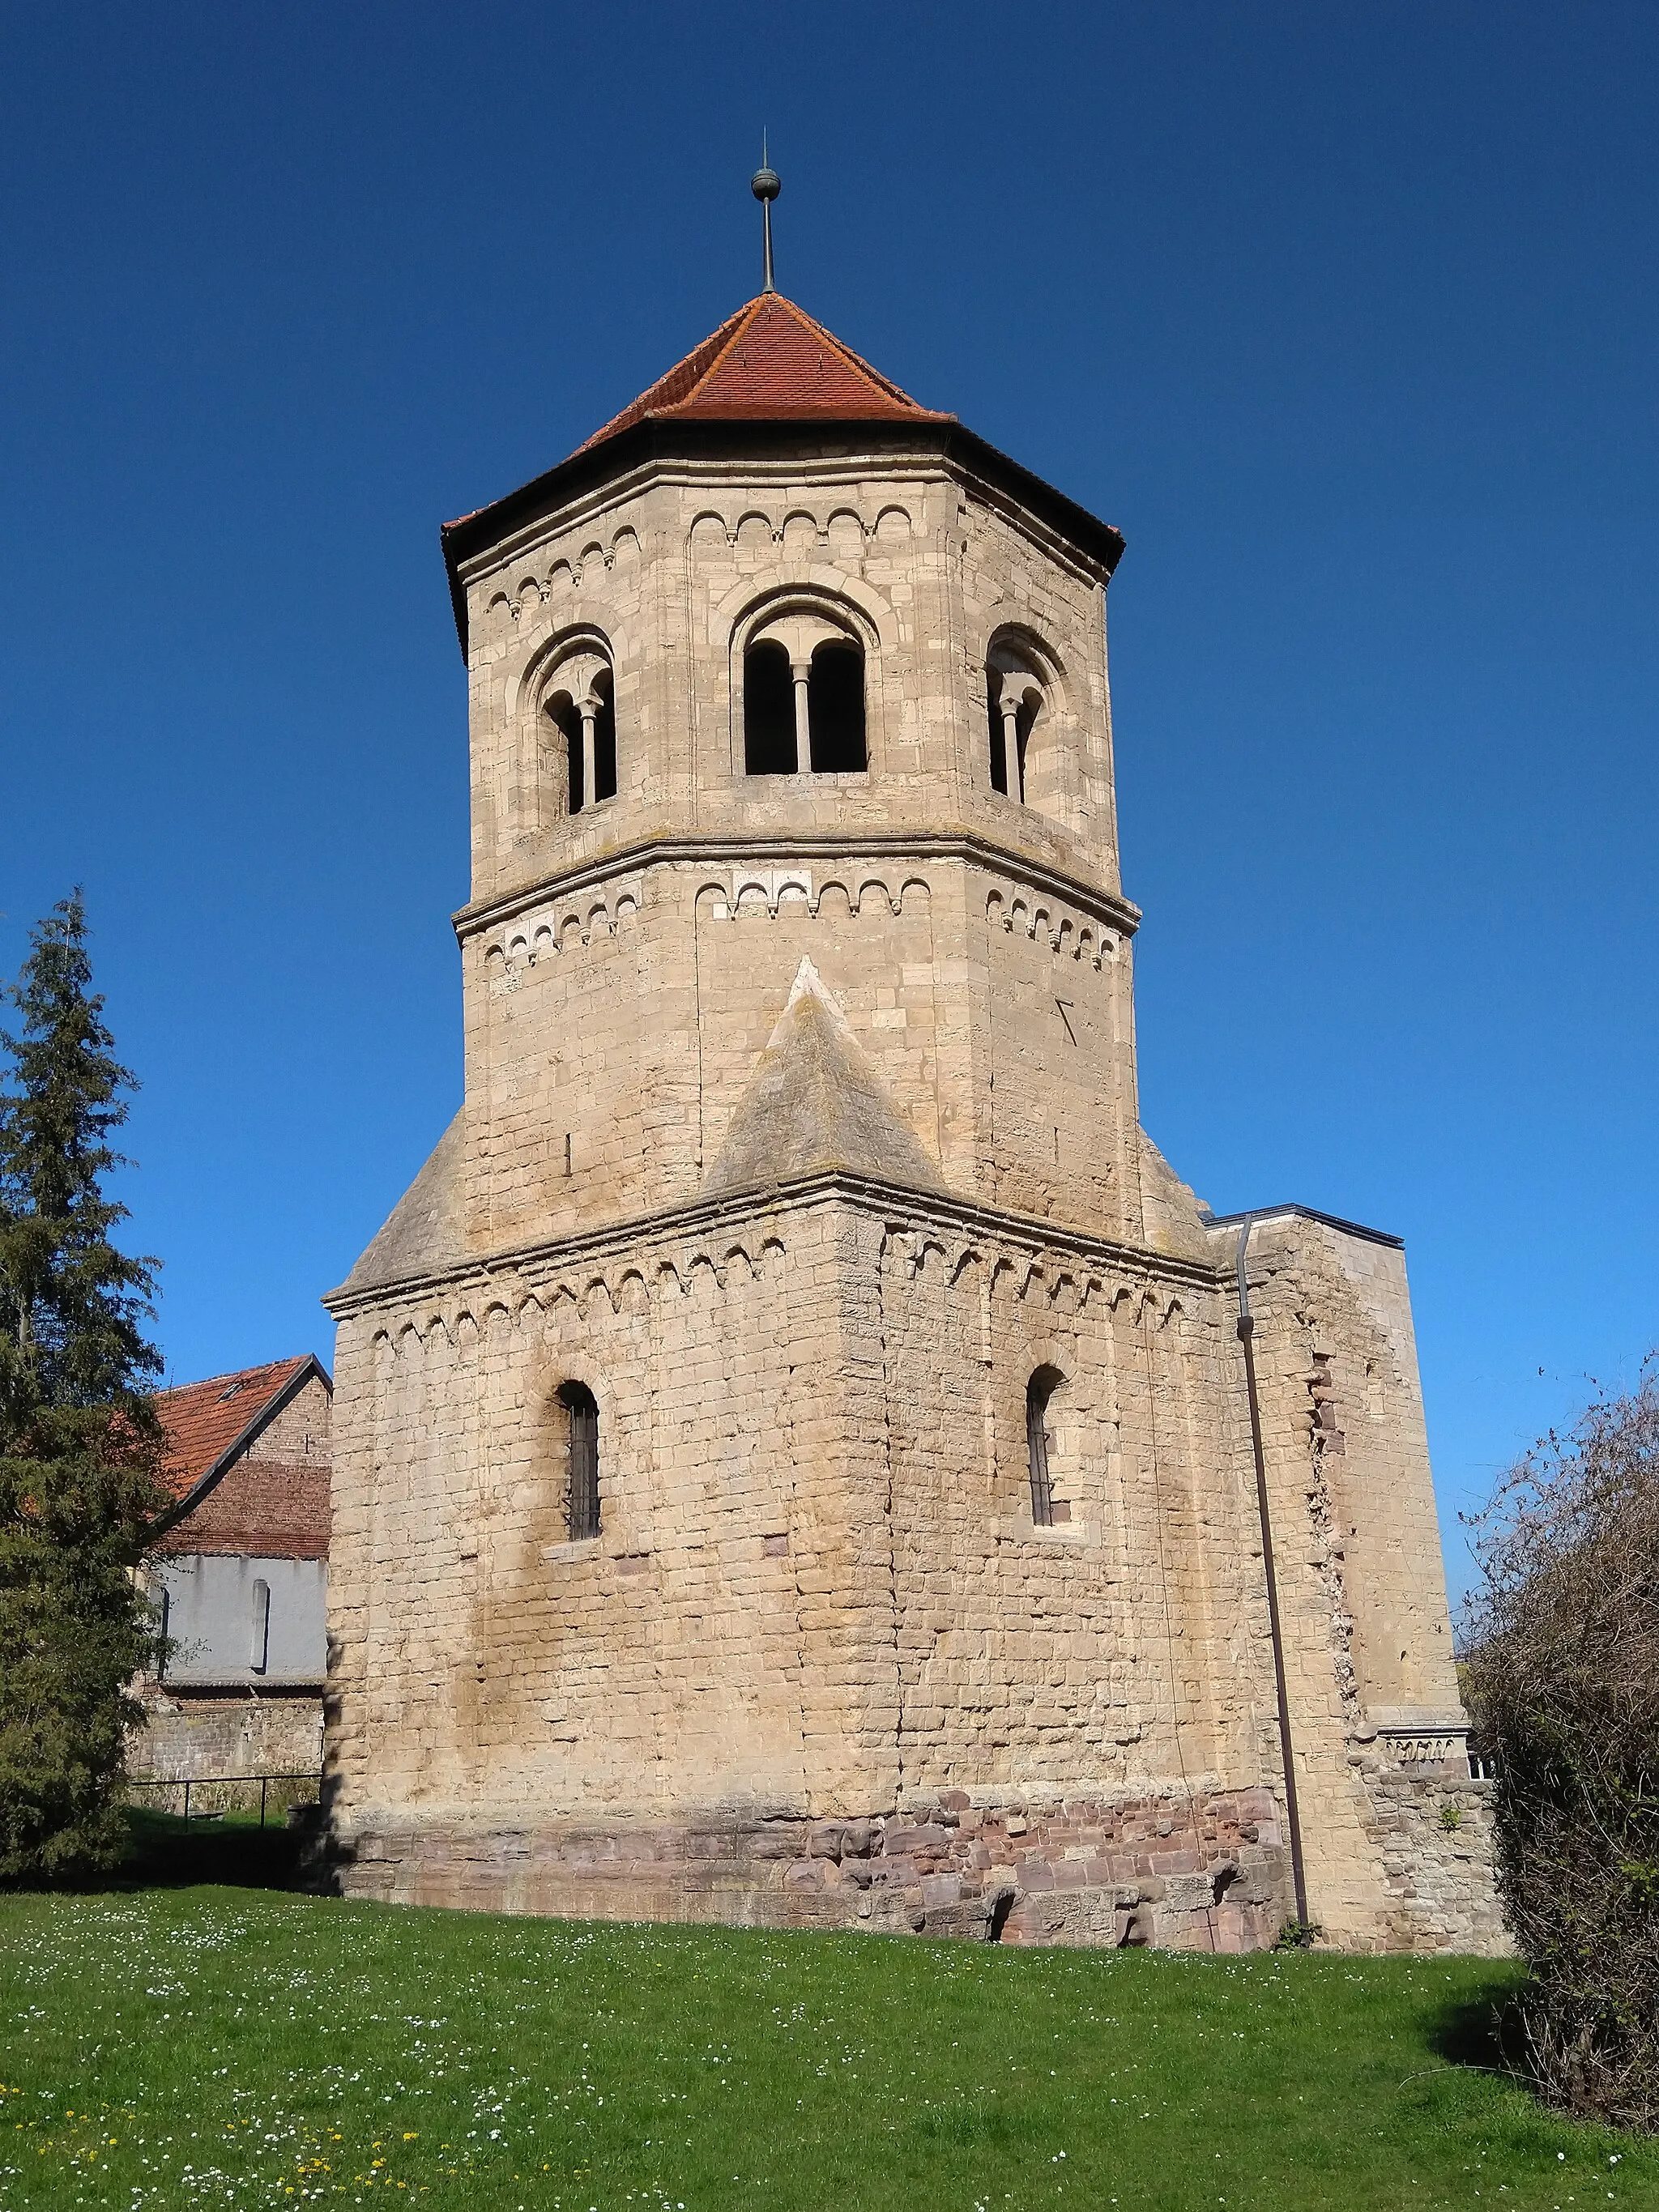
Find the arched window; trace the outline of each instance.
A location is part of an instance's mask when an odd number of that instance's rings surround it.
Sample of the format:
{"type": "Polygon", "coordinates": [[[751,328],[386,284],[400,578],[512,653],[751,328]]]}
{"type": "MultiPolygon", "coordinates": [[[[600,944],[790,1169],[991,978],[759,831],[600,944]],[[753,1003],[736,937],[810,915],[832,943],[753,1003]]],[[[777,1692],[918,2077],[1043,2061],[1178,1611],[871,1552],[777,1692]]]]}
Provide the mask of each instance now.
{"type": "Polygon", "coordinates": [[[251,1642],[249,1664],[251,1671],[262,1674],[266,1670],[268,1656],[270,1594],[268,1582],[263,1578],[254,1580],[252,1589],[251,1642]]]}
{"type": "Polygon", "coordinates": [[[993,789],[1023,802],[1026,799],[1028,749],[1045,703],[1043,684],[1035,672],[1006,647],[994,647],[986,665],[990,778],[993,789]]]}
{"type": "Polygon", "coordinates": [[[1060,1506],[1054,1497],[1051,1462],[1054,1438],[1048,1426],[1049,1403],[1064,1379],[1057,1369],[1047,1365],[1037,1369],[1030,1379],[1026,1395],[1026,1418],[1029,1470],[1033,1522],[1043,1527],[1070,1519],[1070,1505],[1060,1506]]]}
{"type": "Polygon", "coordinates": [[[539,709],[559,765],[555,775],[563,784],[567,813],[574,815],[617,794],[617,770],[614,675],[607,653],[598,641],[580,640],[555,663],[539,709]]]}
{"type": "Polygon", "coordinates": [[[600,1505],[598,1463],[599,1419],[597,1403],[591,1391],[580,1382],[568,1382],[560,1387],[558,1398],[566,1413],[568,1425],[568,1531],[571,1541],[596,1538],[600,1534],[600,1505]]]}
{"type": "Polygon", "coordinates": [[[749,635],[743,657],[744,747],[745,773],[751,775],[864,772],[867,768],[864,648],[847,623],[818,610],[796,606],[770,615],[749,635]]]}

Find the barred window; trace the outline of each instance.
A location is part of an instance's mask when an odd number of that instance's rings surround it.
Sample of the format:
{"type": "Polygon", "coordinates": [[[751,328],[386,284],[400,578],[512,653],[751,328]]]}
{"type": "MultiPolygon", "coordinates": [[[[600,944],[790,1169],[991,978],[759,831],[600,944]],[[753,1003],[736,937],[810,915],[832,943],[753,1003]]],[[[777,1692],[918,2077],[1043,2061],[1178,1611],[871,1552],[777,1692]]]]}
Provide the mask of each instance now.
{"type": "Polygon", "coordinates": [[[1026,1395],[1028,1458],[1033,1522],[1042,1527],[1070,1518],[1069,1507],[1058,1507],[1053,1493],[1050,1459],[1053,1439],[1048,1423],[1050,1402],[1063,1378],[1057,1370],[1047,1366],[1039,1368],[1030,1377],[1026,1395]]]}
{"type": "Polygon", "coordinates": [[[600,1534],[600,1504],[599,1483],[599,1411],[592,1393],[580,1382],[570,1382],[561,1386],[558,1395],[568,1418],[568,1528],[571,1541],[596,1538],[600,1534]]]}

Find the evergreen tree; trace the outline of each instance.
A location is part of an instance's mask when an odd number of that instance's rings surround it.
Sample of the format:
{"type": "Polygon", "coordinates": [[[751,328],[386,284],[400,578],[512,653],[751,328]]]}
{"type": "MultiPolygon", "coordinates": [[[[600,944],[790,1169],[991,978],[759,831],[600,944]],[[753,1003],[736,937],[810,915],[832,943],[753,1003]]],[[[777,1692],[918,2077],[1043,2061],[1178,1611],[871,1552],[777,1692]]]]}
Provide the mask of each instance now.
{"type": "Polygon", "coordinates": [[[149,1393],[162,1363],[143,1333],[153,1291],[152,1262],[125,1257],[109,1240],[128,1210],[105,1196],[102,1179],[122,1161],[108,1140],[125,1119],[134,1079],[117,1060],[91,981],[82,898],[78,891],[36,928],[19,981],[3,988],[21,1017],[15,1034],[0,1032],[13,1060],[13,1082],[0,1096],[0,1881],[36,1881],[94,1872],[112,1865],[125,1838],[119,1796],[126,1732],[140,1711],[127,1686],[154,1645],[155,1621],[132,1575],[149,1522],[167,1500],[159,1478],[163,1440],[149,1393]]]}

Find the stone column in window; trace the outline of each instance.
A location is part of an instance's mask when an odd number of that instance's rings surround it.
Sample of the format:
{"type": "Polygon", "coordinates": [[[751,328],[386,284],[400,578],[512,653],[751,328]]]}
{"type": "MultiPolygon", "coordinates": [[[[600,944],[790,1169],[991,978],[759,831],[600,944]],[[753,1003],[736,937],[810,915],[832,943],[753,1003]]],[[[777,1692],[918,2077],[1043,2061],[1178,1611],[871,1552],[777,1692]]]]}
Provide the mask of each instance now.
{"type": "Polygon", "coordinates": [[[1005,680],[1000,706],[1003,730],[1004,768],[1009,794],[1024,802],[1024,763],[1018,741],[1018,725],[1024,694],[1017,690],[1012,681],[1005,680]]]}
{"type": "Polygon", "coordinates": [[[809,659],[791,659],[791,671],[794,703],[796,747],[796,764],[798,771],[808,766],[811,761],[809,689],[811,663],[809,659]]]}
{"type": "Polygon", "coordinates": [[[597,794],[596,780],[595,729],[599,707],[599,700],[590,689],[577,702],[581,725],[582,769],[582,810],[586,811],[595,804],[597,794]]]}

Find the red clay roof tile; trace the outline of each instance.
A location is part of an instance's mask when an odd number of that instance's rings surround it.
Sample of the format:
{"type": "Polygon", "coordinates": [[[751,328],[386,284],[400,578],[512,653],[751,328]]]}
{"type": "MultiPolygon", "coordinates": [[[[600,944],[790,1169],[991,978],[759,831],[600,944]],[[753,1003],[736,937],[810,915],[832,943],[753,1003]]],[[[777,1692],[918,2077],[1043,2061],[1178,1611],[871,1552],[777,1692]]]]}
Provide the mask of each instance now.
{"type": "Polygon", "coordinates": [[[301,1355],[158,1393],[155,1404],[167,1442],[163,1478],[176,1498],[184,1498],[244,1432],[310,1363],[310,1355],[301,1355]]]}
{"type": "Polygon", "coordinates": [[[681,419],[954,422],[955,416],[924,409],[793,302],[775,292],[757,296],[576,450],[586,451],[643,420],[667,417],[681,419]]]}

